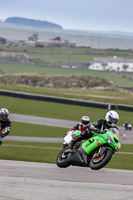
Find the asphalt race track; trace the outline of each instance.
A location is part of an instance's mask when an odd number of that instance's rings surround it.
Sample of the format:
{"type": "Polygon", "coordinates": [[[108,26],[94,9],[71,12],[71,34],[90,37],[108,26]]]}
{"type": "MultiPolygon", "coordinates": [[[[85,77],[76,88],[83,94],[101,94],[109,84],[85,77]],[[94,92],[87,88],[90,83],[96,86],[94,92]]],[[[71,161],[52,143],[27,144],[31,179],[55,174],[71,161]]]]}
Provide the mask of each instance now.
{"type": "MultiPolygon", "coordinates": [[[[124,170],[110,169],[104,168],[100,170],[96,171],[92,170],[88,168],[78,167],[70,167],[63,169],[57,167],[56,164],[25,162],[20,161],[0,160],[0,200],[65,200],[97,200],[95,199],[104,200],[133,200],[133,170],[124,170]]],[[[46,125],[50,125],[49,122],[53,125],[55,120],[55,126],[61,126],[69,128],[76,124],[73,122],[62,120],[58,120],[43,118],[38,118],[29,116],[13,115],[13,113],[10,117],[12,121],[20,121],[24,122],[24,120],[29,123],[41,123],[46,125]]],[[[126,132],[127,138],[123,140],[123,134],[125,134],[125,131],[123,127],[119,127],[121,135],[120,134],[121,143],[133,143],[133,131],[126,132]]],[[[12,140],[16,139],[11,136],[8,136],[4,139],[12,140]]],[[[19,137],[15,140],[24,140],[26,138],[19,137]]],[[[56,138],[57,143],[60,138],[56,138]]],[[[46,138],[45,142],[49,138],[46,138]]]]}
{"type": "Polygon", "coordinates": [[[0,160],[0,200],[55,200],[88,200],[97,200],[95,199],[104,200],[122,200],[126,199],[131,200],[133,199],[133,171],[123,170],[107,169],[105,168],[98,171],[94,171],[90,169],[86,168],[75,167],[71,167],[64,169],[58,168],[55,164],[39,163],[28,162],[14,161],[0,160]]]}

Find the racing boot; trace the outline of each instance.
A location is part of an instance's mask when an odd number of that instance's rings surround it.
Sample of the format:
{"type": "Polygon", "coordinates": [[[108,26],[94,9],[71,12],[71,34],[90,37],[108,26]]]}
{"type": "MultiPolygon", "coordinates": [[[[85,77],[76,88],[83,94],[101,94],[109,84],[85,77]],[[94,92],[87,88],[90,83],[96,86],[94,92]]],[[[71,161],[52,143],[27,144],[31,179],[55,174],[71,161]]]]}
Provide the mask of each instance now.
{"type": "Polygon", "coordinates": [[[71,141],[68,145],[69,148],[72,149],[73,149],[74,145],[79,141],[84,138],[83,137],[83,136],[80,135],[75,138],[76,139],[71,140],[71,141]]]}

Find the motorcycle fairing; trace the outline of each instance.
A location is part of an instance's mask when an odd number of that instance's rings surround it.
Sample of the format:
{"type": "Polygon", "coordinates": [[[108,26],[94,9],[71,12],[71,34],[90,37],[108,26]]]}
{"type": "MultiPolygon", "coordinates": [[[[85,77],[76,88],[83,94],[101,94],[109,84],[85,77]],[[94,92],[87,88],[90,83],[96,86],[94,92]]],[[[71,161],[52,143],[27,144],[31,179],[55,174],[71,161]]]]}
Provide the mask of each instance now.
{"type": "Polygon", "coordinates": [[[95,136],[85,141],[82,145],[82,147],[87,154],[89,155],[90,153],[91,152],[98,147],[106,143],[104,139],[103,135],[97,135],[99,136],[95,136]]]}
{"type": "Polygon", "coordinates": [[[68,160],[71,164],[72,165],[84,166],[88,167],[88,159],[87,161],[88,156],[86,152],[85,153],[84,148],[83,150],[81,146],[77,151],[76,153],[72,154],[70,153],[68,156],[68,160]]]}

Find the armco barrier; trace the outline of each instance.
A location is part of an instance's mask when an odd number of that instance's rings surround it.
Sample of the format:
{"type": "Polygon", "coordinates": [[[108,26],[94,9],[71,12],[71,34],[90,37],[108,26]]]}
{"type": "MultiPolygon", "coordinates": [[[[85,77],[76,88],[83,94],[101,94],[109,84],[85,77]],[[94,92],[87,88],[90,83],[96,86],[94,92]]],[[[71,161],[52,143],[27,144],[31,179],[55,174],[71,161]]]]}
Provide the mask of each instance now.
{"type": "Polygon", "coordinates": [[[129,106],[131,105],[127,106],[129,105],[118,104],[117,109],[120,110],[133,112],[133,106],[129,106]]]}
{"type": "Polygon", "coordinates": [[[111,110],[111,109],[115,110],[116,109],[116,105],[114,104],[109,104],[96,102],[82,101],[78,100],[70,99],[61,98],[48,96],[40,95],[36,95],[27,93],[23,93],[11,91],[0,90],[0,95],[14,97],[28,99],[34,100],[45,101],[59,103],[65,104],[76,105],[90,107],[106,109],[111,110]]]}

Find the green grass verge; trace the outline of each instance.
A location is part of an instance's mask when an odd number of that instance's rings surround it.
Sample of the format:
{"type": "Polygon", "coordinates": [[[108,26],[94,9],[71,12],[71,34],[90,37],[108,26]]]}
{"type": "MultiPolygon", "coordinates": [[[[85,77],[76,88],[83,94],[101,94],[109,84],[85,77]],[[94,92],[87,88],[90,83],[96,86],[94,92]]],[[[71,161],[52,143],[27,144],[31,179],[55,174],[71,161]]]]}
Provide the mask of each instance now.
{"type": "Polygon", "coordinates": [[[121,90],[117,88],[114,89],[110,88],[110,91],[97,91],[89,89],[81,88],[83,89],[60,89],[48,88],[38,87],[19,85],[10,85],[0,84],[0,88],[4,90],[14,91],[19,92],[29,93],[38,95],[42,95],[58,97],[73,99],[85,100],[90,101],[101,102],[106,103],[121,104],[133,105],[133,93],[130,92],[126,90],[121,90]]]}
{"type": "MultiPolygon", "coordinates": [[[[17,142],[7,141],[3,141],[3,145],[1,146],[0,147],[1,154],[0,158],[3,159],[11,160],[26,161],[37,162],[50,163],[54,163],[56,162],[56,158],[59,152],[61,151],[62,145],[61,143],[43,143],[23,142],[17,142]]],[[[124,169],[129,170],[133,170],[133,154],[130,155],[126,154],[122,154],[116,153],[112,158],[110,162],[107,164],[106,168],[124,169]],[[130,163],[129,161],[130,159],[130,163]]],[[[130,145],[123,145],[126,149],[127,151],[130,145]]]]}
{"type": "Polygon", "coordinates": [[[129,170],[133,170],[133,154],[130,155],[126,154],[117,154],[113,155],[113,156],[111,160],[107,165],[106,168],[122,169],[129,170]]]}
{"type": "Polygon", "coordinates": [[[57,156],[60,151],[60,148],[58,147],[56,147],[56,143],[55,146],[56,148],[55,147],[54,149],[52,144],[43,143],[43,148],[42,147],[40,143],[36,144],[31,143],[31,145],[28,144],[30,143],[23,143],[20,146],[21,142],[10,142],[10,144],[5,141],[2,143],[4,143],[0,148],[1,152],[1,156],[0,157],[2,159],[10,160],[25,161],[39,162],[50,163],[55,163],[56,159],[57,156]],[[44,147],[48,147],[49,145],[49,148],[44,148],[44,147]]]}
{"type": "MultiPolygon", "coordinates": [[[[80,120],[83,115],[89,115],[91,119],[91,122],[95,121],[99,118],[104,118],[106,113],[109,110],[80,106],[70,105],[57,103],[47,102],[43,101],[29,100],[18,98],[2,96],[0,96],[1,107],[7,107],[5,108],[9,109],[10,113],[20,114],[27,115],[43,117],[47,117],[52,118],[70,120],[76,121],[80,121],[80,120]]],[[[120,119],[118,124],[119,126],[123,126],[123,124],[126,120],[127,121],[132,124],[133,124],[133,116],[132,112],[120,111],[118,111],[119,115],[120,115],[120,119]]]]}
{"type": "Polygon", "coordinates": [[[58,127],[51,126],[41,125],[25,123],[17,122],[10,122],[12,123],[11,126],[10,136],[20,136],[27,137],[25,136],[30,137],[40,137],[57,138],[63,138],[64,134],[70,129],[66,128],[58,127]]]}
{"type": "Polygon", "coordinates": [[[122,144],[122,145],[119,152],[133,152],[133,144],[122,144]]]}
{"type": "Polygon", "coordinates": [[[33,148],[31,147],[35,148],[33,147],[38,148],[42,148],[46,149],[44,148],[48,149],[46,148],[53,149],[55,148],[60,149],[62,148],[62,143],[47,143],[41,142],[43,143],[39,142],[28,142],[14,141],[3,140],[3,142],[2,146],[0,146],[1,147],[5,146],[9,146],[8,145],[12,147],[12,146],[16,146],[19,145],[21,147],[27,147],[31,148],[29,147],[33,148]]]}

